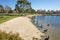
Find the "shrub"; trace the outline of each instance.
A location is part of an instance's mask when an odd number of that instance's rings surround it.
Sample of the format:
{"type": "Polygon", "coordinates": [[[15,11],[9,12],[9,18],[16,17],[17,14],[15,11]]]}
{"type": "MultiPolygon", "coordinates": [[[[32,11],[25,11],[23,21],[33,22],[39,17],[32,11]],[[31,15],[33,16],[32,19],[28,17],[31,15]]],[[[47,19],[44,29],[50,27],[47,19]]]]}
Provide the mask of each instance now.
{"type": "Polygon", "coordinates": [[[18,36],[20,35],[18,33],[12,34],[14,33],[6,33],[5,31],[1,32],[3,31],[0,31],[0,40],[22,40],[22,38],[18,36]]]}

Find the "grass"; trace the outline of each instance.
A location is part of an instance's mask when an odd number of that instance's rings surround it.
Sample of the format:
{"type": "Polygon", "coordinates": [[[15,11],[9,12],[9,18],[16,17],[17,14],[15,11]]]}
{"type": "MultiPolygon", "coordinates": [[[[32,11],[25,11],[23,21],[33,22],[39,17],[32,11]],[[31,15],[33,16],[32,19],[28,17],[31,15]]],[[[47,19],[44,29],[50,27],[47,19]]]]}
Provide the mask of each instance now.
{"type": "Polygon", "coordinates": [[[15,15],[5,16],[0,16],[0,24],[7,21],[17,17],[20,16],[22,16],[33,15],[31,14],[26,13],[22,13],[20,14],[16,16],[17,15],[13,16],[15,15]]]}
{"type": "Polygon", "coordinates": [[[0,24],[7,21],[17,17],[19,16],[2,16],[4,17],[0,17],[0,24]]]}
{"type": "Polygon", "coordinates": [[[35,15],[35,13],[29,13],[31,14],[27,13],[21,13],[17,15],[16,15],[4,16],[1,17],[0,15],[0,24],[7,21],[17,17],[20,16],[26,16],[31,15],[35,15]]]}

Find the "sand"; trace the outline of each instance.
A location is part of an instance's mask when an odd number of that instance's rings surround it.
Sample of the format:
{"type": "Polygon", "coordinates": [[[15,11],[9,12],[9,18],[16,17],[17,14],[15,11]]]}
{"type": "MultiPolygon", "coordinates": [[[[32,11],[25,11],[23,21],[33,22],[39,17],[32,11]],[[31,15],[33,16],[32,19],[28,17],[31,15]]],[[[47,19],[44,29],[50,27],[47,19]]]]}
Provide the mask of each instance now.
{"type": "Polygon", "coordinates": [[[30,19],[27,17],[18,17],[16,18],[15,18],[9,21],[5,22],[1,24],[0,25],[0,30],[5,31],[8,33],[9,32],[17,33],[15,32],[19,33],[20,37],[24,39],[25,40],[32,40],[33,36],[34,38],[38,38],[40,40],[41,39],[41,35],[45,35],[40,31],[32,24],[31,19],[30,19]]]}

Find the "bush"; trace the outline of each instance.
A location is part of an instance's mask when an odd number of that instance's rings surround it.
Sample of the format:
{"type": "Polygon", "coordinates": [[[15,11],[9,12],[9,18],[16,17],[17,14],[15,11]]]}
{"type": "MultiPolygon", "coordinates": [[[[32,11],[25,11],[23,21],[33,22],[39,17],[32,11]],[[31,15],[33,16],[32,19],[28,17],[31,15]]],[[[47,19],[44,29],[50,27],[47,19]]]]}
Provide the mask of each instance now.
{"type": "Polygon", "coordinates": [[[19,35],[18,33],[12,34],[14,33],[7,33],[4,31],[5,32],[0,31],[0,40],[22,40],[21,36],[20,38],[19,35]]]}

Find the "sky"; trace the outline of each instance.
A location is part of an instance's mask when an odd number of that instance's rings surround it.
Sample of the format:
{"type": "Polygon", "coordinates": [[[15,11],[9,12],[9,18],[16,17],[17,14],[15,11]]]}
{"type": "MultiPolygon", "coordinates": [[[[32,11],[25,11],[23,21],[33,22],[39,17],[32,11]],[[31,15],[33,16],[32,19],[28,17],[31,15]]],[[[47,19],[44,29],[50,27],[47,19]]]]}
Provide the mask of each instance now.
{"type": "MultiPolygon", "coordinates": [[[[60,10],[60,0],[29,0],[27,1],[31,2],[32,8],[36,10],[40,9],[38,10],[45,10],[43,9],[48,10],[60,10]]],[[[15,7],[16,2],[17,4],[17,0],[0,0],[0,4],[4,6],[5,7],[7,5],[9,5],[13,10],[15,7]]]]}

